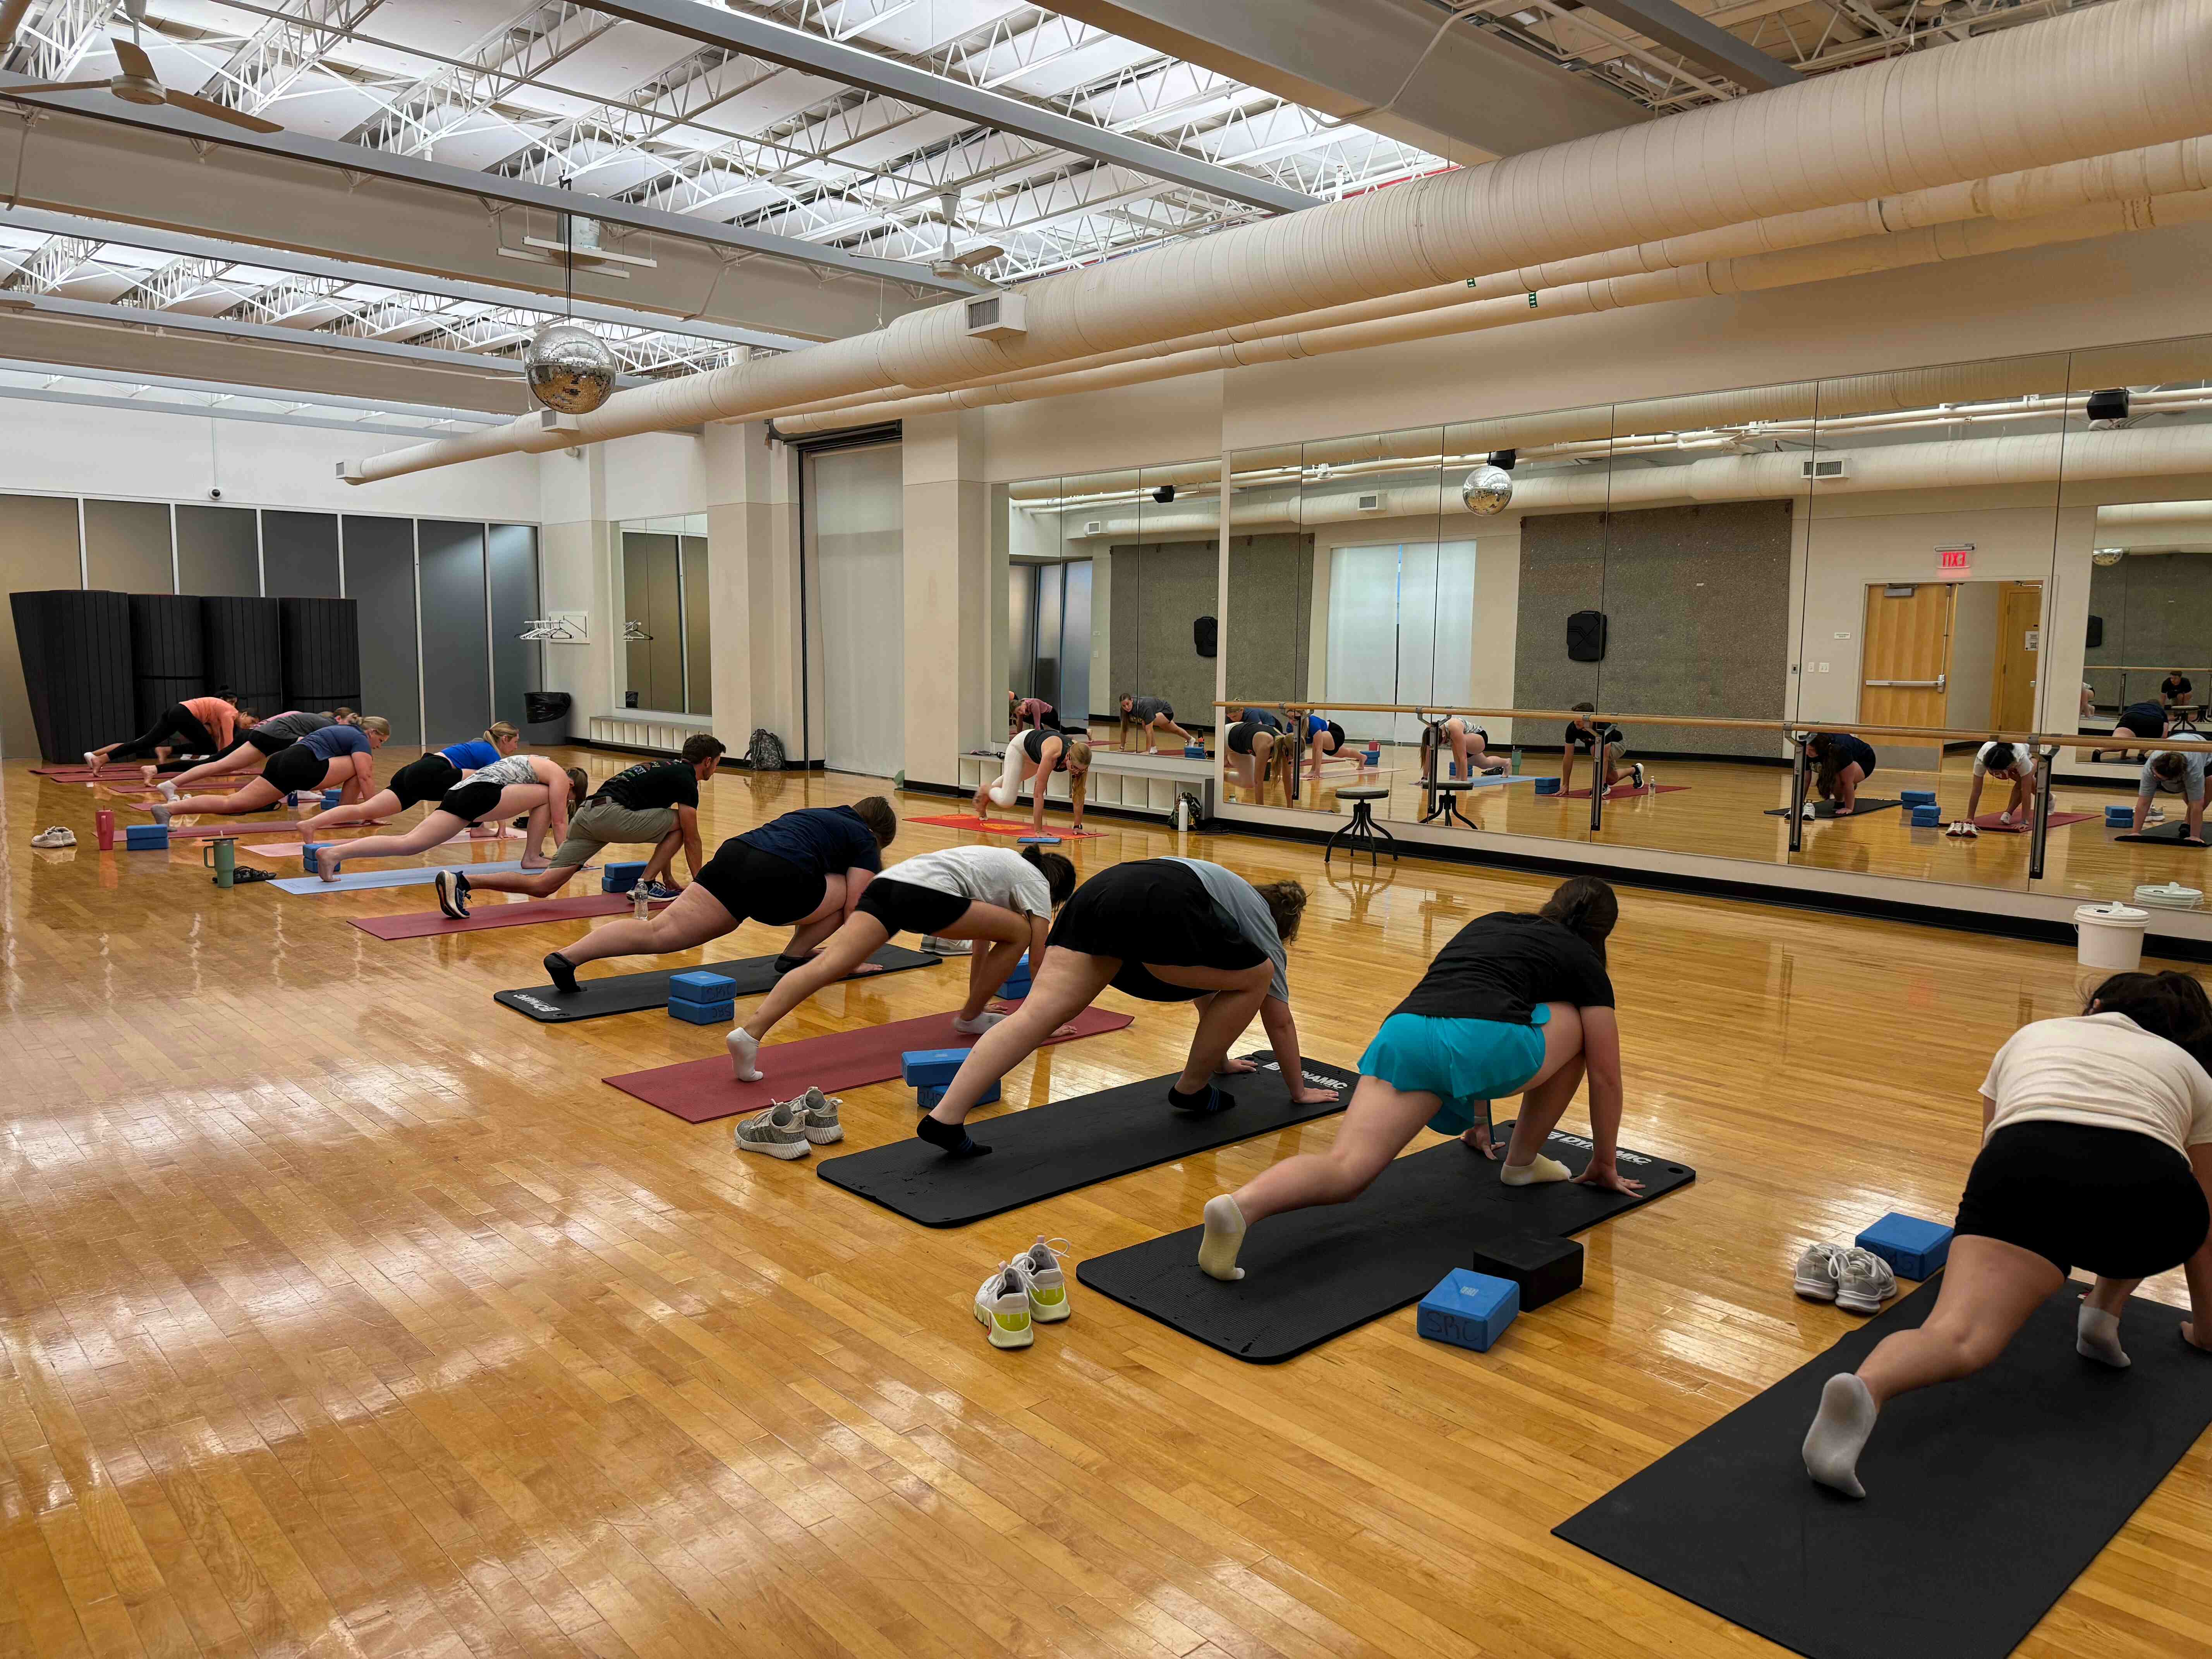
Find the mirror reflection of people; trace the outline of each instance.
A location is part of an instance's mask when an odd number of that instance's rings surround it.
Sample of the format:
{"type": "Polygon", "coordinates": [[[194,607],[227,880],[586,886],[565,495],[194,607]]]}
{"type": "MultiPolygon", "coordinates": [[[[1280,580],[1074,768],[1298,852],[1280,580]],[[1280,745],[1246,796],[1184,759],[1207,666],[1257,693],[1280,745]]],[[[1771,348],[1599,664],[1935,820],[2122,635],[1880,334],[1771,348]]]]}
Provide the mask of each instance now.
{"type": "Polygon", "coordinates": [[[2193,691],[2193,683],[2181,669],[2176,668],[2168,671],[2160,687],[2160,700],[2166,710],[2175,711],[2188,708],[2193,691]]]}
{"type": "MultiPolygon", "coordinates": [[[[2169,734],[2173,726],[2161,703],[2141,701],[2124,708],[2112,731],[2114,738],[2160,738],[2169,734]]],[[[2150,752],[2147,746],[2129,744],[2118,750],[2123,763],[2139,752],[2147,760],[2150,752]]],[[[2092,751],[2093,761],[2102,751],[2092,751]]]]}
{"type": "Polygon", "coordinates": [[[1310,787],[1317,803],[1322,783],[1322,764],[1325,759],[1342,750],[1347,742],[1344,727],[1318,713],[1310,712],[1304,718],[1304,738],[1310,756],[1310,787]]]}
{"type": "Polygon", "coordinates": [[[1501,775],[1508,770],[1508,760],[1488,751],[1489,732],[1470,716],[1454,716],[1443,720],[1441,729],[1451,748],[1458,778],[1501,775]]]}
{"type": "Polygon", "coordinates": [[[2010,796],[2006,808],[1999,816],[2002,825],[2027,824],[2033,812],[2038,781],[2036,758],[2032,750],[2005,742],[1994,741],[1982,744],[1975,757],[1966,817],[1970,821],[1977,817],[1986,776],[1994,776],[2010,784],[2010,796]]]}
{"type": "Polygon", "coordinates": [[[1584,702],[1573,705],[1574,718],[1566,726],[1560,780],[1560,793],[1571,793],[1577,753],[1591,754],[1594,775],[1601,775],[1601,781],[1592,786],[1609,792],[1625,776],[1634,788],[1643,787],[1643,769],[1640,763],[1623,769],[1626,746],[1625,734],[1618,725],[1596,720],[1594,703],[1584,702]]]}
{"type": "Polygon", "coordinates": [[[2204,840],[2205,787],[2208,760],[2207,751],[2163,750],[2154,755],[2143,763],[2139,775],[2139,792],[2134,811],[2133,833],[2141,834],[2147,825],[2155,796],[2160,793],[2182,794],[2186,803],[2186,836],[2190,842],[2201,844],[2204,840]]]}
{"type": "MultiPolygon", "coordinates": [[[[1279,724],[1269,717],[1266,721],[1243,717],[1229,726],[1223,737],[1224,750],[1230,770],[1237,783],[1255,794],[1260,804],[1265,804],[1266,787],[1281,733],[1279,724]]],[[[1287,769],[1285,775],[1285,805],[1290,805],[1287,769]]],[[[1247,716],[1264,712],[1249,709],[1242,712],[1247,716]]]]}
{"type": "Polygon", "coordinates": [[[1164,699],[1124,693],[1119,702],[1121,719],[1121,745],[1126,751],[1133,747],[1133,732],[1142,732],[1144,753],[1154,753],[1158,734],[1172,732],[1182,746],[1194,742],[1193,734],[1176,722],[1174,707],[1164,699]]]}
{"type": "Polygon", "coordinates": [[[1854,814],[1859,787],[1876,770],[1876,751],[1863,739],[1845,732],[1818,732],[1808,741],[1807,754],[1815,765],[1814,784],[1820,799],[1832,802],[1836,817],[1854,814]]]}
{"type": "Polygon", "coordinates": [[[1011,690],[1008,694],[1010,708],[1010,733],[1027,728],[1061,729],[1061,719],[1054,705],[1043,699],[1036,697],[1018,697],[1011,690]]]}

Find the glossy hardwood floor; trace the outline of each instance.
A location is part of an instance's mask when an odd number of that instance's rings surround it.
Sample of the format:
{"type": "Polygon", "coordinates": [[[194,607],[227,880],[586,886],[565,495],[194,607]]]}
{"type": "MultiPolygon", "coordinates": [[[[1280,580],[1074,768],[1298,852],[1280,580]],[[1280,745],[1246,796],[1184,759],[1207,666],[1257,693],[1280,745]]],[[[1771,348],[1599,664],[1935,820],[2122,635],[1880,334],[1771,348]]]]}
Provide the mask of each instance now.
{"type": "MultiPolygon", "coordinates": [[[[1990,1053],[2020,1022],[2077,1006],[2074,963],[2058,949],[1628,890],[1614,951],[1631,1087],[1626,1143],[1696,1163],[1695,1185],[1587,1235],[1588,1284],[1480,1355],[1417,1340],[1408,1310],[1278,1368],[1247,1367],[1078,1289],[1076,1318],[1014,1355],[987,1346],[968,1304],[991,1265],[1046,1232],[1093,1255],[1191,1223],[1206,1196],[1336,1131],[1333,1118],[949,1232],[920,1230],[788,1164],[733,1153],[728,1122],[690,1127],[599,1083],[609,1073],[720,1052],[720,1034],[647,1014],[540,1027],[491,1004],[578,924],[382,944],[343,918],[428,908],[427,889],[307,896],[212,887],[193,842],[165,855],[92,850],[95,789],[40,781],[5,769],[0,967],[0,1655],[1126,1656],[1153,1659],[1777,1652],[1767,1644],[1548,1536],[1551,1526],[1820,1350],[1851,1322],[1790,1293],[1796,1253],[1894,1209],[1948,1217],[1978,1136],[1975,1091],[1990,1053]],[[74,854],[31,851],[30,835],[58,821],[81,836],[74,854]]],[[[1182,850],[1314,889],[1291,981],[1308,1052],[1348,1065],[1434,950],[1474,915],[1537,903],[1545,882],[1413,861],[1355,880],[1289,843],[1187,836],[1099,819],[1104,838],[1067,844],[1081,866],[1182,850]]],[[[2200,1446],[2046,1618],[2023,1652],[2113,1656],[2203,1653],[2212,1457],[2200,1446]]],[[[1109,997],[1136,1025],[1046,1054],[1008,1079],[1006,1110],[1174,1068],[1190,1016],[1109,997]]],[[[785,1039],[943,1009],[957,1000],[958,965],[835,988],[778,1032],[785,1039]]],[[[710,842],[786,809],[869,793],[866,780],[734,775],[710,787],[710,842]]],[[[847,1095],[848,1150],[909,1133],[910,1096],[893,1084],[847,1095]]],[[[892,857],[952,844],[951,832],[908,825],[892,857]]],[[[902,816],[959,810],[941,798],[899,797],[902,816]]]]}

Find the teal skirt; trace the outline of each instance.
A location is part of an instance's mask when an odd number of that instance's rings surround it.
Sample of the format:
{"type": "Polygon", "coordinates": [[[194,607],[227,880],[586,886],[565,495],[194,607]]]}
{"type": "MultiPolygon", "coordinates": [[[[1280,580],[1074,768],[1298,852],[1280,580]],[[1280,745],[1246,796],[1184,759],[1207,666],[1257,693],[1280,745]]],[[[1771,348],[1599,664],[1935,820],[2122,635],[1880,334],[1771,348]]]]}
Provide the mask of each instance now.
{"type": "Polygon", "coordinates": [[[1360,1060],[1359,1070],[1401,1091],[1438,1095],[1443,1104],[1427,1127],[1438,1133],[1459,1135],[1480,1121],[1487,1122],[1489,1101],[1520,1092],[1541,1072],[1545,1055],[1544,1026],[1549,1023],[1548,1007],[1539,1005],[1529,1024],[1397,1013],[1387,1018],[1360,1060]]]}

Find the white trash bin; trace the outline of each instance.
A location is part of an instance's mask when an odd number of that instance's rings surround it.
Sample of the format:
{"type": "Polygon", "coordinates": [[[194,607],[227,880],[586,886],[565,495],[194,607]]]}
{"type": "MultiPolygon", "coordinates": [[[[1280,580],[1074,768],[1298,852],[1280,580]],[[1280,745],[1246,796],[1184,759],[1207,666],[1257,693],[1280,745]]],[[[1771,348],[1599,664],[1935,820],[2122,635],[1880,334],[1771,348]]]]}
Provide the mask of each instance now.
{"type": "Polygon", "coordinates": [[[2112,973],[2134,971],[2140,968],[2144,939],[2149,918],[2149,912],[2115,902],[2105,904],[2079,907],[2075,913],[2079,937],[2078,960],[2081,966],[2112,973]]]}

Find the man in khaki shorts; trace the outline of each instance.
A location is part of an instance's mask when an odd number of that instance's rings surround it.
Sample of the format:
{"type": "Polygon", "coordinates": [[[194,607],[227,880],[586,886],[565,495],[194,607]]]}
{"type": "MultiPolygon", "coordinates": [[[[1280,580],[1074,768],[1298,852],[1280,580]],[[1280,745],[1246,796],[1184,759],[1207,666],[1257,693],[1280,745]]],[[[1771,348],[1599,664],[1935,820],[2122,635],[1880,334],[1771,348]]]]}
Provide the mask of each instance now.
{"type": "Polygon", "coordinates": [[[652,900],[672,899],[680,890],[665,880],[680,845],[695,878],[704,860],[697,820],[698,786],[714,774],[726,747],[719,739],[702,732],[686,741],[680,759],[641,763],[610,778],[568,820],[567,837],[545,870],[477,875],[458,870],[441,871],[436,884],[441,908],[449,915],[466,916],[469,894],[474,889],[515,892],[542,898],[556,893],[611,844],[651,843],[654,848],[638,889],[652,900]]]}

